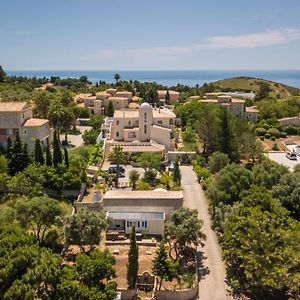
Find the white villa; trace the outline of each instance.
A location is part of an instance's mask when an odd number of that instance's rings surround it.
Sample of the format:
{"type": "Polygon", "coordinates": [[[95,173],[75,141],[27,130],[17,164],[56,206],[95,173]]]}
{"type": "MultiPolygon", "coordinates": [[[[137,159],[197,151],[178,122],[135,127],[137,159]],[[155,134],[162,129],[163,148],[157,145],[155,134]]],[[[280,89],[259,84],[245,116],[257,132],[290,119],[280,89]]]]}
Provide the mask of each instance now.
{"type": "MultiPolygon", "coordinates": [[[[108,142],[110,145],[122,143],[122,146],[139,145],[144,147],[152,145],[160,145],[167,150],[175,150],[175,137],[173,128],[175,123],[176,115],[168,109],[153,108],[150,104],[145,102],[137,109],[127,109],[115,110],[113,120],[110,130],[110,133],[108,142]]],[[[136,153],[140,151],[132,151],[136,153]]]]}

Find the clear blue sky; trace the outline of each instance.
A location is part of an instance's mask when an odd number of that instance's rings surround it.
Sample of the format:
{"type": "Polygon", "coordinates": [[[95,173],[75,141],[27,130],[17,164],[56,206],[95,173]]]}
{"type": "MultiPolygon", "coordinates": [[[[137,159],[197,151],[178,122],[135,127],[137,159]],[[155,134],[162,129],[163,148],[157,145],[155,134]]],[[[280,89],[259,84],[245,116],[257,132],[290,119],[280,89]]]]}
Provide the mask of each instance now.
{"type": "Polygon", "coordinates": [[[300,0],[250,0],[212,0],[208,1],[192,0],[56,0],[49,1],[33,0],[0,0],[0,65],[9,70],[142,70],[205,69],[300,69],[300,0]]]}

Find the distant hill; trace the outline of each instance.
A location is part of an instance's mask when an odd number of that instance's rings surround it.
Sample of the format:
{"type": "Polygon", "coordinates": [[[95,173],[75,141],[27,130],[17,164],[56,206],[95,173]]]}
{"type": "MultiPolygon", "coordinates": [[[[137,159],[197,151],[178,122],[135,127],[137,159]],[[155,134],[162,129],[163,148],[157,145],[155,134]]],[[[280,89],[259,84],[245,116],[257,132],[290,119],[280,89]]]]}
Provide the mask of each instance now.
{"type": "Polygon", "coordinates": [[[284,98],[293,95],[300,95],[300,89],[283,84],[267,80],[249,77],[236,77],[234,78],[229,78],[217,81],[213,83],[219,90],[224,92],[229,91],[243,91],[248,92],[252,91],[257,92],[259,89],[261,84],[264,83],[268,84],[271,91],[269,95],[275,98],[284,98]]]}

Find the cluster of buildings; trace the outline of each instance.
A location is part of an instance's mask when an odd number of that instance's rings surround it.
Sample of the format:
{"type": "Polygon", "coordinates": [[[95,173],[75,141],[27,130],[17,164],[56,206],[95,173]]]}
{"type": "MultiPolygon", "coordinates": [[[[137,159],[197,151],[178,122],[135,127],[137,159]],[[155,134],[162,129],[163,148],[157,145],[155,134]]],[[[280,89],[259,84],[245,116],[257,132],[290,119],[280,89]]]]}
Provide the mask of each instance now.
{"type": "Polygon", "coordinates": [[[245,102],[246,101],[236,98],[234,98],[230,95],[219,93],[206,93],[205,99],[201,99],[200,101],[204,103],[210,103],[218,105],[220,105],[227,108],[233,115],[242,117],[246,119],[255,123],[257,122],[257,120],[258,110],[254,107],[246,107],[245,102]]]}
{"type": "Polygon", "coordinates": [[[13,137],[16,133],[18,131],[23,142],[28,144],[30,151],[33,151],[36,138],[41,141],[42,145],[46,147],[51,142],[52,136],[52,130],[49,123],[49,120],[45,119],[33,118],[33,114],[31,106],[25,102],[0,102],[0,144],[4,146],[6,145],[8,137],[13,137]]]}
{"type": "MultiPolygon", "coordinates": [[[[114,110],[118,110],[127,108],[136,109],[139,107],[138,103],[140,99],[139,97],[133,95],[133,93],[128,91],[119,91],[116,89],[111,88],[104,91],[98,92],[94,94],[94,95],[90,93],[86,94],[81,94],[75,97],[75,101],[78,103],[83,103],[84,107],[88,108],[90,112],[96,115],[105,115],[110,102],[112,103],[114,110]]],[[[157,91],[159,100],[162,104],[166,104],[166,98],[168,92],[169,94],[169,101],[171,105],[177,103],[179,100],[179,93],[175,91],[160,90],[157,91]]]]}

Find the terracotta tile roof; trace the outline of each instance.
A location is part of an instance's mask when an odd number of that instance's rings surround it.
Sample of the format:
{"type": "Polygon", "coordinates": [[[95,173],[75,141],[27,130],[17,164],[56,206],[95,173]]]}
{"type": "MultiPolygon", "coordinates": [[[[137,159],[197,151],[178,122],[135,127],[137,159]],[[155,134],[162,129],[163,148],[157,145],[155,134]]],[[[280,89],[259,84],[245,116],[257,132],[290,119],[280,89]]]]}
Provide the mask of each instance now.
{"type": "Polygon", "coordinates": [[[113,96],[115,97],[110,97],[106,100],[111,101],[128,101],[128,98],[124,97],[117,97],[113,96]]]}
{"type": "Polygon", "coordinates": [[[259,111],[257,108],[252,106],[253,107],[247,107],[245,108],[246,112],[253,113],[258,113],[259,111]]]}
{"type": "Polygon", "coordinates": [[[40,119],[36,118],[33,118],[26,120],[24,124],[23,123],[23,127],[39,127],[49,122],[47,119],[40,119]]]}
{"type": "Polygon", "coordinates": [[[245,101],[237,98],[232,98],[231,102],[234,103],[245,103],[245,101]]]}
{"type": "Polygon", "coordinates": [[[29,105],[25,102],[0,102],[0,112],[14,112],[23,111],[25,109],[29,108],[29,105]]]}

